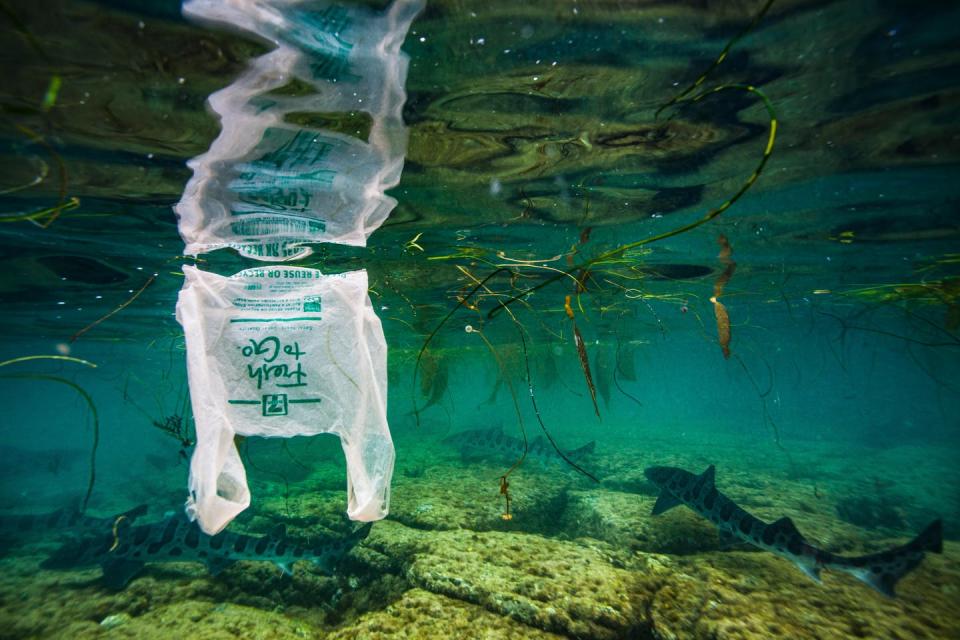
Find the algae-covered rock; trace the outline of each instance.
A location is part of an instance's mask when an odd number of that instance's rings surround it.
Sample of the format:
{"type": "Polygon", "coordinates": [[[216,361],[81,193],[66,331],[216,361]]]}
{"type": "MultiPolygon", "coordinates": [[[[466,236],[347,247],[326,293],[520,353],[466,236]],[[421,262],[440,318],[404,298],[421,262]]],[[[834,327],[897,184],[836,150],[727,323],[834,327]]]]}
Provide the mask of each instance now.
{"type": "Polygon", "coordinates": [[[121,626],[113,628],[104,634],[97,634],[83,627],[76,629],[76,634],[62,637],[89,638],[137,638],[143,640],[165,640],[171,638],[189,638],[193,640],[228,640],[238,638],[254,640],[300,640],[324,637],[322,631],[268,610],[231,604],[219,604],[186,601],[155,608],[142,616],[131,619],[121,626]]]}
{"type": "MultiPolygon", "coordinates": [[[[574,637],[593,638],[648,637],[678,640],[708,638],[759,640],[774,637],[838,640],[851,637],[947,638],[960,619],[951,607],[960,583],[960,547],[948,543],[944,556],[929,553],[922,566],[901,581],[896,599],[887,599],[847,574],[825,570],[823,584],[816,584],[789,562],[768,552],[720,551],[694,555],[670,556],[637,552],[628,555],[609,545],[584,539],[568,542],[520,533],[453,531],[433,532],[414,531],[397,523],[382,523],[367,543],[388,557],[401,558],[408,581],[423,589],[478,606],[529,626],[574,637]]],[[[891,546],[903,540],[886,540],[882,545],[891,546]]]]}
{"type": "Polygon", "coordinates": [[[483,638],[487,640],[559,640],[564,637],[528,626],[488,611],[481,607],[416,588],[406,592],[402,598],[381,611],[368,614],[348,626],[339,629],[326,637],[330,640],[344,640],[360,638],[367,640],[391,639],[402,640],[418,640],[426,638],[483,638]]]}
{"type": "MultiPolygon", "coordinates": [[[[41,556],[22,556],[0,560],[0,638],[130,637],[139,638],[201,637],[220,638],[218,629],[235,620],[239,628],[270,629],[256,617],[266,612],[276,615],[288,608],[299,612],[295,619],[307,626],[327,626],[331,610],[351,595],[333,579],[298,568],[292,577],[281,576],[277,568],[267,563],[239,562],[214,578],[198,563],[152,563],[122,591],[108,590],[99,582],[101,568],[60,571],[38,570],[41,556]],[[206,636],[194,632],[195,623],[214,605],[234,607],[232,617],[214,617],[207,621],[206,636]],[[149,635],[154,627],[174,631],[149,635]],[[120,635],[102,635],[108,630],[120,635]],[[303,609],[311,607],[309,615],[303,609]]],[[[271,635],[266,631],[260,636],[266,638],[295,636],[271,635]]]]}
{"type": "Polygon", "coordinates": [[[397,477],[391,496],[391,517],[408,526],[425,529],[446,529],[473,528],[483,523],[489,523],[497,518],[502,507],[499,502],[497,477],[492,469],[488,474],[474,466],[458,470],[448,467],[431,468],[421,477],[397,477]]]}
{"type": "Polygon", "coordinates": [[[533,627],[577,637],[617,638],[644,625],[643,595],[654,588],[653,578],[624,569],[624,559],[603,543],[578,543],[555,540],[532,534],[492,532],[451,531],[420,533],[416,547],[410,545],[410,530],[397,523],[383,523],[371,536],[367,543],[386,554],[407,553],[406,576],[415,585],[430,591],[475,604],[533,627]]]}
{"type": "Polygon", "coordinates": [[[606,541],[620,549],[635,550],[658,553],[675,553],[682,554],[717,549],[719,544],[715,527],[706,520],[687,510],[676,510],[676,516],[655,519],[649,516],[655,498],[628,493],[601,490],[571,492],[561,522],[563,532],[570,537],[588,536],[606,541]]]}
{"type": "Polygon", "coordinates": [[[885,598],[851,576],[835,572],[823,572],[823,584],[816,584],[790,563],[769,553],[717,553],[678,559],[673,570],[651,603],[650,612],[655,637],[676,638],[756,639],[778,637],[806,640],[844,640],[850,638],[949,638],[960,620],[951,602],[956,599],[960,575],[957,564],[958,545],[951,545],[944,556],[928,555],[922,566],[899,583],[897,599],[885,598]]]}
{"type": "MultiPolygon", "coordinates": [[[[252,507],[248,522],[239,522],[232,526],[238,530],[247,530],[250,534],[261,535],[270,531],[279,523],[284,523],[289,534],[305,541],[315,538],[344,535],[357,525],[346,518],[346,492],[341,488],[335,490],[318,490],[300,491],[287,495],[277,492],[264,492],[264,496],[252,507]]],[[[247,519],[245,514],[238,521],[247,519]]]]}
{"type": "Polygon", "coordinates": [[[414,528],[447,530],[465,528],[481,531],[494,530],[521,530],[529,532],[549,533],[557,530],[557,514],[564,509],[569,485],[576,480],[554,469],[544,469],[530,463],[509,476],[512,519],[507,523],[503,518],[505,502],[500,493],[500,478],[511,465],[499,466],[491,463],[467,465],[449,465],[430,468],[421,478],[397,477],[391,497],[391,518],[414,528]]]}
{"type": "MultiPolygon", "coordinates": [[[[960,591],[960,546],[948,541],[943,555],[931,554],[898,585],[898,598],[888,600],[847,574],[826,570],[818,586],[784,558],[745,546],[721,547],[714,525],[684,506],[652,517],[655,492],[641,482],[639,467],[661,461],[696,469],[700,459],[680,460],[625,449],[612,456],[621,463],[618,482],[582,483],[554,470],[525,466],[510,476],[514,519],[503,521],[498,479],[504,470],[489,462],[468,464],[431,458],[422,473],[394,477],[394,510],[386,521],[375,523],[368,537],[347,556],[334,577],[321,575],[305,563],[297,563],[292,579],[267,562],[240,562],[214,577],[199,563],[150,563],[122,592],[106,592],[97,581],[100,568],[53,572],[37,568],[54,543],[38,539],[17,548],[17,556],[0,559],[0,636],[15,638],[164,638],[168,637],[363,638],[617,638],[757,640],[779,637],[801,640],[838,640],[852,637],[953,639],[960,620],[955,604],[960,591]],[[107,630],[106,619],[123,622],[107,630]],[[632,456],[636,469],[625,467],[632,456]]],[[[718,488],[766,522],[788,515],[811,543],[843,554],[869,553],[904,543],[917,529],[883,532],[859,528],[836,518],[835,505],[845,493],[834,485],[813,485],[806,476],[787,477],[782,470],[747,469],[723,451],[716,453],[718,488]]],[[[231,527],[261,535],[283,522],[292,536],[306,542],[328,535],[341,535],[357,526],[343,518],[345,494],[333,466],[309,476],[302,486],[265,483],[254,491],[259,498],[231,527]]]]}

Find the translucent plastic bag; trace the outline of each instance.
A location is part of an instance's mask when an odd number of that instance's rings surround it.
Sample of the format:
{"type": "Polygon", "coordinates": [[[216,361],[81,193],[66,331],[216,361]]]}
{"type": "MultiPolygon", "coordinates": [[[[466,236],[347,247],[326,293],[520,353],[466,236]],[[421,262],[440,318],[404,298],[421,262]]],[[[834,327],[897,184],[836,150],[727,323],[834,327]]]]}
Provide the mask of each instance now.
{"type": "Polygon", "coordinates": [[[187,256],[230,246],[248,257],[270,261],[293,260],[310,254],[309,243],[326,242],[361,246],[397,204],[383,192],[399,183],[408,136],[402,119],[408,58],[399,50],[411,22],[423,6],[423,0],[398,0],[382,15],[360,7],[345,8],[323,2],[296,3],[285,0],[187,0],[182,11],[191,18],[238,27],[272,41],[278,48],[256,59],[234,83],[209,97],[210,108],[220,116],[222,131],[206,153],[188,162],[194,172],[176,209],[187,256]],[[289,124],[284,117],[292,113],[366,112],[370,117],[370,131],[366,140],[335,132],[289,124]],[[306,95],[285,95],[277,90],[295,80],[310,87],[306,95]]]}
{"type": "Polygon", "coordinates": [[[254,268],[226,277],[184,265],[185,282],[179,294],[176,313],[186,337],[189,384],[198,440],[190,464],[188,512],[208,535],[217,533],[251,503],[246,475],[234,443],[234,435],[280,437],[331,433],[340,437],[347,465],[348,516],[366,522],[386,516],[395,454],[386,419],[387,379],[385,342],[382,327],[369,302],[365,270],[326,276],[313,269],[284,267],[254,268]]]}

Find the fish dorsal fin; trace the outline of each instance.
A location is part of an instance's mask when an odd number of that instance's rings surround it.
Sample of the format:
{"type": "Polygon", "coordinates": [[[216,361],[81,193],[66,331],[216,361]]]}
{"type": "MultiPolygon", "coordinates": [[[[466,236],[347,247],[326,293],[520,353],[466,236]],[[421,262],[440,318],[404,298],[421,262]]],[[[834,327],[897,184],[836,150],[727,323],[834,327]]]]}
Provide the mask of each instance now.
{"type": "Polygon", "coordinates": [[[136,519],[141,516],[145,515],[148,511],[148,504],[141,504],[129,510],[118,515],[117,518],[120,515],[125,516],[128,520],[132,521],[136,519]]]}
{"type": "Polygon", "coordinates": [[[366,539],[372,528],[373,522],[368,522],[363,525],[352,532],[348,537],[351,542],[356,543],[366,539]]]}
{"type": "Polygon", "coordinates": [[[715,465],[711,464],[707,468],[701,475],[701,480],[709,486],[715,486],[715,465]]]}
{"type": "Polygon", "coordinates": [[[942,553],[943,545],[942,539],[943,535],[942,531],[943,529],[942,520],[938,519],[929,524],[909,545],[915,550],[925,552],[942,553]]]}
{"type": "Polygon", "coordinates": [[[652,512],[654,516],[659,515],[683,503],[671,493],[666,490],[662,491],[654,505],[652,512]]]}
{"type": "Polygon", "coordinates": [[[802,536],[791,519],[788,517],[782,517],[770,525],[769,526],[777,533],[786,536],[797,536],[802,538],[802,536]]]}
{"type": "Polygon", "coordinates": [[[870,556],[862,556],[856,559],[868,566],[847,571],[889,598],[894,598],[896,594],[895,588],[898,581],[921,563],[926,552],[942,553],[942,521],[938,519],[932,523],[912,541],[904,545],[870,556]]]}
{"type": "Polygon", "coordinates": [[[596,443],[595,441],[591,441],[579,448],[567,451],[566,455],[573,459],[583,458],[594,453],[596,443]]]}

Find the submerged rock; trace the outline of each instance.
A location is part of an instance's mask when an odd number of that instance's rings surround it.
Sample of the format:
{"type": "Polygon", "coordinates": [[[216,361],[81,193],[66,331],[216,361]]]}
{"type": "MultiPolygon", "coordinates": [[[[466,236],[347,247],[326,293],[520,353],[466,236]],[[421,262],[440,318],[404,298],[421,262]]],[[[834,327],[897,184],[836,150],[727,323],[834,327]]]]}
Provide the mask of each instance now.
{"type": "Polygon", "coordinates": [[[402,525],[387,522],[374,531],[368,543],[387,555],[406,554],[405,573],[409,581],[420,588],[478,605],[526,625],[575,637],[604,638],[622,637],[645,625],[644,597],[655,590],[657,571],[632,572],[624,567],[625,561],[604,543],[585,544],[555,540],[532,534],[492,532],[446,531],[417,536],[416,546],[411,548],[411,531],[402,525]]]}
{"type": "Polygon", "coordinates": [[[569,486],[577,480],[555,470],[539,468],[532,464],[521,467],[510,476],[511,510],[514,517],[508,522],[503,519],[505,502],[499,491],[499,479],[511,466],[488,463],[467,466],[451,465],[432,468],[428,476],[419,478],[395,477],[390,518],[413,528],[435,530],[451,530],[465,528],[479,531],[500,530],[552,533],[558,531],[558,516],[565,509],[569,486]]]}
{"type": "Polygon", "coordinates": [[[382,638],[418,640],[424,638],[483,638],[487,640],[560,640],[564,637],[537,629],[503,617],[478,606],[420,589],[415,588],[406,592],[398,601],[394,602],[381,611],[371,613],[327,636],[328,640],[345,640],[359,638],[377,640],[382,638]]]}
{"type": "Polygon", "coordinates": [[[678,512],[677,517],[652,519],[649,515],[655,500],[651,497],[611,491],[598,490],[572,492],[561,520],[562,529],[566,535],[573,538],[587,536],[608,542],[617,548],[658,553],[686,554],[718,549],[719,543],[715,528],[707,521],[689,512],[678,512]]]}
{"type": "MultiPolygon", "coordinates": [[[[491,463],[465,465],[436,456],[424,477],[395,477],[392,515],[374,525],[368,538],[348,555],[335,577],[316,575],[306,563],[295,567],[293,577],[283,576],[270,563],[242,561],[214,578],[199,563],[152,564],[121,593],[107,593],[98,586],[99,569],[55,572],[37,570],[50,544],[39,539],[0,562],[0,635],[12,638],[171,638],[444,638],[448,637],[715,640],[845,640],[852,637],[942,639],[955,637],[960,615],[955,605],[960,589],[960,545],[948,540],[942,555],[931,554],[898,585],[898,598],[887,599],[847,574],[825,571],[818,585],[785,559],[743,546],[721,547],[714,525],[684,507],[651,517],[655,493],[627,470],[598,486],[553,470],[525,466],[511,476],[514,520],[504,521],[497,480],[504,470],[491,463]],[[98,623],[112,615],[129,616],[114,629],[98,623]]],[[[767,522],[788,515],[810,541],[841,553],[875,552],[901,543],[918,531],[912,526],[891,538],[844,522],[835,515],[837,500],[848,494],[835,484],[816,492],[807,481],[791,481],[780,472],[750,471],[718,456],[722,490],[767,522]]],[[[303,485],[273,483],[256,492],[262,498],[234,525],[258,533],[285,521],[290,536],[307,541],[344,533],[357,525],[345,520],[341,469],[321,468],[303,485]]],[[[696,468],[702,460],[677,463],[696,468]]]]}
{"type": "Polygon", "coordinates": [[[898,598],[891,600],[880,595],[847,574],[825,573],[823,585],[816,584],[789,563],[769,553],[718,553],[679,559],[672,574],[651,602],[652,636],[658,638],[734,640],[782,637],[800,640],[846,640],[853,637],[876,638],[946,639],[952,637],[959,621],[953,605],[960,573],[956,565],[960,548],[952,544],[945,557],[929,555],[921,568],[902,581],[898,598]]]}
{"type": "Polygon", "coordinates": [[[928,555],[923,565],[901,582],[898,599],[887,599],[847,574],[825,572],[823,584],[816,584],[787,561],[767,552],[718,551],[677,557],[637,552],[630,554],[608,544],[587,539],[562,541],[524,533],[453,531],[422,532],[389,521],[376,528],[367,543],[381,553],[396,559],[408,581],[422,589],[475,605],[528,626],[576,638],[650,637],[660,639],[765,639],[773,637],[840,640],[852,637],[946,638],[960,621],[952,606],[960,579],[960,547],[949,542],[944,556],[928,555]]]}

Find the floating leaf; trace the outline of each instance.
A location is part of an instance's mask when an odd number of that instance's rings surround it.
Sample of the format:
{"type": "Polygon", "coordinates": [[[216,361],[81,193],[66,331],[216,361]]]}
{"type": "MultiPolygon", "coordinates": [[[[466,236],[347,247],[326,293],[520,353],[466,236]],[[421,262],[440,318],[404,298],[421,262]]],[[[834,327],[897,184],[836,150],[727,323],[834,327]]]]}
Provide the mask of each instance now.
{"type": "Polygon", "coordinates": [[[575,323],[573,327],[574,333],[574,338],[582,370],[584,374],[584,378],[586,382],[597,417],[599,418],[600,416],[596,398],[596,391],[591,374],[589,362],[584,341],[575,323]]]}
{"type": "Polygon", "coordinates": [[[716,317],[718,336],[718,340],[725,358],[729,358],[731,353],[729,346],[731,339],[731,331],[729,317],[726,307],[712,296],[711,301],[713,304],[716,317]]]}
{"type": "Polygon", "coordinates": [[[714,284],[714,294],[709,300],[713,304],[717,323],[718,340],[725,358],[729,358],[731,353],[729,345],[731,341],[731,330],[729,316],[725,306],[718,299],[723,293],[726,285],[732,277],[737,264],[731,259],[732,249],[726,237],[722,234],[717,237],[721,250],[718,257],[722,263],[726,265],[725,269],[718,277],[714,284]]]}

